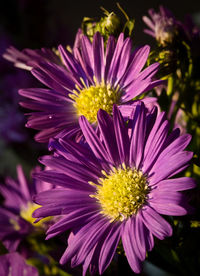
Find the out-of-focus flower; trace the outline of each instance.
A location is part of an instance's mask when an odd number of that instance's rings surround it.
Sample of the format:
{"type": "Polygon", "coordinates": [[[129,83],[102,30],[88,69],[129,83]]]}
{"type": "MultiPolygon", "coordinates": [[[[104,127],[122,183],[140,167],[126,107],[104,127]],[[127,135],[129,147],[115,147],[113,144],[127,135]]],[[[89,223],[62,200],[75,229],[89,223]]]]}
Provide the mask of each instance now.
{"type": "Polygon", "coordinates": [[[169,125],[164,112],[157,114],[157,107],[149,113],[142,102],[133,111],[128,124],[124,120],[117,106],[113,106],[113,118],[101,109],[98,113],[98,132],[95,131],[83,115],[79,120],[81,129],[85,138],[86,142],[82,144],[77,144],[73,141],[60,139],[51,141],[51,147],[55,151],[55,156],[43,156],[40,161],[51,169],[34,175],[37,179],[61,186],[62,188],[42,192],[35,196],[35,202],[43,206],[34,211],[33,216],[40,219],[50,216],[62,215],[63,218],[50,227],[47,232],[47,240],[71,228],[71,233],[68,240],[68,246],[60,261],[61,265],[70,260],[72,267],[83,264],[83,276],[89,268],[92,275],[98,271],[101,275],[111,262],[121,238],[127,259],[133,271],[137,273],[141,271],[141,262],[146,258],[146,252],[154,247],[154,236],[161,240],[172,235],[172,227],[161,215],[179,216],[184,215],[190,210],[185,195],[179,191],[195,188],[194,180],[187,177],[171,178],[187,167],[193,152],[184,151],[191,139],[190,135],[179,136],[179,130],[174,130],[169,134],[169,125]]]}
{"type": "MultiPolygon", "coordinates": [[[[49,62],[41,62],[32,70],[32,74],[51,89],[38,88],[28,89],[23,89],[18,92],[25,97],[21,103],[23,107],[38,111],[30,114],[28,121],[27,126],[41,131],[36,135],[35,139],[40,142],[48,142],[49,138],[54,137],[63,130],[70,131],[74,130],[79,131],[78,119],[82,114],[92,123],[96,123],[97,112],[100,108],[111,114],[114,103],[120,106],[120,110],[128,116],[132,109],[131,105],[135,102],[131,100],[163,82],[153,78],[158,70],[159,64],[155,63],[148,67],[142,71],[148,57],[150,49],[149,46],[141,47],[132,52],[132,45],[130,37],[124,40],[123,32],[116,42],[114,37],[110,36],[105,52],[103,37],[98,33],[96,33],[92,44],[87,37],[83,35],[80,42],[80,48],[76,48],[73,54],[66,50],[60,45],[58,49],[65,68],[49,62]]],[[[142,100],[148,102],[152,102],[152,98],[147,98],[142,100]]]]}
{"type": "Polygon", "coordinates": [[[181,32],[182,34],[182,25],[166,7],[160,6],[160,10],[157,14],[153,9],[149,9],[148,14],[149,12],[150,18],[146,16],[143,16],[143,20],[150,29],[145,29],[144,32],[156,38],[156,39],[161,45],[165,45],[173,42],[175,37],[176,36],[181,32]]]}
{"type": "Polygon", "coordinates": [[[24,259],[20,254],[15,252],[16,253],[11,253],[3,255],[0,256],[0,275],[3,276],[26,276],[37,276],[39,275],[37,269],[34,267],[27,264],[26,263],[24,259]]]}
{"type": "Polygon", "coordinates": [[[42,60],[47,61],[51,61],[55,63],[60,63],[60,59],[59,58],[53,51],[53,50],[47,48],[37,49],[33,50],[28,48],[21,51],[20,51],[16,48],[14,46],[10,46],[3,55],[4,58],[9,61],[13,63],[16,67],[27,70],[31,70],[34,67],[35,63],[36,63],[42,60]]]}
{"type": "MultiPolygon", "coordinates": [[[[21,51],[14,47],[15,46],[9,46],[3,54],[4,59],[5,59],[13,63],[15,67],[17,67],[26,70],[31,70],[37,63],[42,61],[51,62],[62,66],[62,61],[59,55],[59,50],[58,52],[55,48],[51,49],[47,48],[37,49],[30,49],[28,48],[21,51]]],[[[67,46],[68,49],[72,52],[77,48],[80,46],[80,41],[81,37],[83,34],[81,29],[79,29],[76,35],[73,47],[67,46]]]]}
{"type": "MultiPolygon", "coordinates": [[[[25,237],[36,229],[39,230],[44,229],[45,222],[33,224],[36,219],[32,218],[32,213],[38,206],[32,202],[32,196],[39,192],[43,191],[52,187],[49,183],[34,181],[32,183],[27,181],[25,177],[21,166],[19,165],[17,168],[17,172],[18,180],[16,181],[9,177],[8,176],[4,184],[0,184],[0,190],[2,194],[5,199],[3,206],[0,207],[0,222],[1,226],[0,233],[0,238],[3,243],[10,252],[12,252],[16,250],[19,244],[25,237]]],[[[41,169],[37,166],[33,172],[37,172],[41,169]]]]}

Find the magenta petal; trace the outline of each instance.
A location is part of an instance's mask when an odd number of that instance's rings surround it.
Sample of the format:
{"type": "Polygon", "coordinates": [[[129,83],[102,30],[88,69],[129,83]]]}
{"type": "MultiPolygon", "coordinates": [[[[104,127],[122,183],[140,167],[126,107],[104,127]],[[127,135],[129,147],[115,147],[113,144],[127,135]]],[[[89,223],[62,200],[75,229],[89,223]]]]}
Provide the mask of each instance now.
{"type": "Polygon", "coordinates": [[[99,270],[100,274],[102,274],[108,266],[110,263],[114,255],[118,244],[120,239],[121,233],[121,225],[120,225],[116,223],[111,229],[104,241],[100,252],[99,259],[99,270]]]}
{"type": "Polygon", "coordinates": [[[147,45],[144,46],[139,48],[134,51],[132,55],[132,60],[129,66],[126,71],[125,76],[124,74],[123,80],[124,86],[126,86],[130,84],[134,79],[136,79],[137,74],[141,71],[144,66],[146,62],[150,51],[150,47],[147,45]]]}
{"type": "Polygon", "coordinates": [[[130,154],[130,164],[136,166],[136,168],[139,168],[140,166],[141,160],[142,162],[144,148],[146,135],[146,116],[145,107],[143,103],[142,102],[140,106],[139,104],[136,108],[134,119],[132,135],[131,134],[130,154]]]}
{"type": "Polygon", "coordinates": [[[131,234],[133,234],[133,233],[130,229],[131,223],[131,219],[129,218],[124,225],[124,229],[122,231],[122,241],[126,256],[130,266],[131,266],[132,270],[136,273],[140,273],[141,271],[141,262],[139,258],[137,257],[135,249],[133,244],[132,243],[131,234]]]}
{"type": "Polygon", "coordinates": [[[147,229],[149,229],[152,233],[153,235],[162,240],[166,237],[172,235],[172,229],[169,223],[160,216],[155,210],[148,206],[145,206],[145,209],[141,211],[141,216],[145,225],[146,225],[147,229]]]}
{"type": "Polygon", "coordinates": [[[116,135],[117,145],[118,149],[121,163],[123,163],[127,164],[129,159],[129,143],[130,145],[128,134],[128,129],[125,125],[124,119],[123,118],[119,110],[115,104],[113,107],[113,117],[115,124],[114,122],[115,137],[116,135]]]}
{"type": "MultiPolygon", "coordinates": [[[[96,239],[97,235],[95,238],[95,230],[96,232],[98,228],[99,229],[101,230],[103,226],[105,223],[106,222],[100,218],[99,214],[94,218],[90,222],[86,224],[81,228],[77,232],[72,238],[72,235],[69,241],[68,239],[68,247],[65,251],[63,255],[60,260],[60,263],[63,264],[67,262],[69,260],[81,250],[82,247],[83,249],[83,245],[86,245],[86,241],[89,242],[89,240],[91,237],[92,236],[96,239]]],[[[90,250],[89,251],[87,246],[86,250],[85,255],[79,256],[84,258],[89,254],[90,250]]],[[[101,232],[99,230],[98,233],[98,237],[100,233],[101,232]]],[[[94,242],[94,240],[91,241],[94,242]]],[[[89,244],[88,244],[89,246],[91,245],[89,244]]]]}
{"type": "Polygon", "coordinates": [[[114,53],[113,53],[108,74],[107,79],[111,84],[115,84],[113,83],[117,80],[114,79],[114,74],[116,74],[116,66],[118,66],[118,63],[120,56],[124,41],[124,35],[125,34],[121,33],[118,38],[114,53]]]}
{"type": "Polygon", "coordinates": [[[156,189],[163,192],[167,193],[169,191],[173,192],[174,191],[181,191],[191,189],[196,187],[196,184],[194,179],[187,177],[181,177],[179,178],[171,179],[167,179],[159,182],[159,184],[156,189]]]}
{"type": "Polygon", "coordinates": [[[54,236],[58,234],[59,232],[61,233],[71,228],[78,227],[79,227],[83,224],[87,223],[91,220],[94,215],[94,213],[96,217],[95,211],[88,206],[80,208],[79,208],[76,210],[71,211],[70,213],[65,215],[64,218],[61,219],[50,227],[47,232],[48,236],[47,237],[54,234],[54,236]]]}
{"type": "Polygon", "coordinates": [[[150,179],[151,185],[154,185],[160,181],[164,179],[169,178],[181,171],[187,166],[188,166],[188,163],[191,159],[193,155],[193,153],[191,152],[180,152],[172,156],[167,154],[167,152],[165,156],[163,154],[164,150],[162,153],[162,157],[160,154],[160,156],[151,170],[152,176],[150,179]],[[166,165],[167,163],[167,167],[166,165]]]}
{"type": "Polygon", "coordinates": [[[94,74],[99,84],[102,80],[103,79],[105,67],[104,62],[104,43],[103,38],[98,31],[94,36],[93,42],[92,47],[93,45],[93,59],[94,63],[93,66],[94,70],[94,74]]]}
{"type": "Polygon", "coordinates": [[[97,158],[98,159],[102,162],[102,166],[104,166],[106,170],[109,170],[108,165],[104,165],[108,162],[111,164],[112,164],[111,160],[108,159],[108,155],[103,145],[94,130],[88,122],[86,118],[83,116],[82,115],[79,119],[79,123],[82,130],[84,136],[87,142],[91,148],[97,158]]]}
{"type": "Polygon", "coordinates": [[[164,200],[160,203],[151,201],[150,206],[156,211],[160,214],[172,216],[180,216],[185,215],[187,214],[187,210],[183,207],[178,204],[176,204],[172,202],[167,202],[164,200]]]}
{"type": "Polygon", "coordinates": [[[110,156],[110,158],[115,165],[118,166],[119,164],[119,154],[117,148],[116,136],[115,135],[114,126],[112,118],[104,111],[103,110],[99,110],[98,115],[98,124],[101,134],[102,137],[107,151],[110,156]],[[109,130],[109,131],[106,130],[110,129],[109,130]]]}

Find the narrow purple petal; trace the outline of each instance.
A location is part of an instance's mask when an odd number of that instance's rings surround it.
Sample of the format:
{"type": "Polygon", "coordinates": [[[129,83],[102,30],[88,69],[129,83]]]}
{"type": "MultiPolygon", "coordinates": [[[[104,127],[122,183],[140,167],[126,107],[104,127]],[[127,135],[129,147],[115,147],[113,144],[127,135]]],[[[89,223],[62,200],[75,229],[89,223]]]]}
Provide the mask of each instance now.
{"type": "Polygon", "coordinates": [[[51,226],[49,228],[47,232],[47,238],[48,240],[48,236],[53,234],[57,235],[57,233],[66,231],[71,228],[76,228],[81,226],[85,224],[92,219],[93,216],[96,211],[90,206],[86,206],[82,208],[80,208],[71,212],[70,213],[65,215],[63,219],[61,219],[57,222],[51,226]]]}
{"type": "Polygon", "coordinates": [[[113,113],[114,127],[117,144],[119,153],[120,160],[121,164],[123,163],[128,164],[129,156],[129,152],[130,144],[128,134],[128,129],[125,125],[124,119],[123,118],[119,110],[115,104],[113,107],[113,113]]]}
{"type": "Polygon", "coordinates": [[[132,135],[131,136],[130,153],[130,157],[129,162],[132,166],[135,165],[137,169],[138,167],[139,169],[143,156],[143,152],[145,143],[146,133],[146,116],[145,107],[143,103],[142,102],[140,106],[139,104],[136,108],[134,119],[132,135]]]}
{"type": "Polygon", "coordinates": [[[130,230],[131,224],[131,220],[133,219],[129,219],[124,226],[124,228],[122,232],[122,241],[126,256],[129,264],[132,269],[135,273],[140,273],[141,271],[141,262],[139,258],[137,257],[135,249],[133,243],[132,244],[131,234],[133,234],[134,233],[130,230]]]}
{"type": "Polygon", "coordinates": [[[148,18],[150,17],[144,16],[143,15],[142,19],[146,24],[146,25],[154,31],[155,27],[155,26],[151,20],[148,18]]]}
{"type": "Polygon", "coordinates": [[[166,237],[172,235],[172,229],[169,223],[160,216],[155,210],[148,206],[145,206],[145,208],[141,213],[141,217],[148,230],[151,231],[153,235],[162,240],[166,237]]]}
{"type": "Polygon", "coordinates": [[[105,67],[104,66],[104,43],[103,38],[98,31],[94,36],[92,47],[93,47],[93,62],[94,62],[93,66],[94,70],[94,74],[99,84],[102,80],[103,79],[105,67]]]}
{"type": "Polygon", "coordinates": [[[160,181],[171,177],[181,171],[187,166],[193,155],[193,153],[191,152],[180,152],[173,155],[169,154],[168,155],[166,151],[165,157],[164,154],[163,156],[164,150],[149,173],[150,175],[153,174],[150,178],[150,185],[154,185],[160,181]]]}
{"type": "Polygon", "coordinates": [[[84,182],[90,181],[94,181],[99,178],[98,177],[98,176],[86,167],[80,164],[78,164],[75,162],[69,161],[59,156],[44,156],[39,159],[39,160],[41,163],[57,172],[63,173],[70,177],[71,177],[79,181],[84,182]]]}
{"type": "Polygon", "coordinates": [[[99,110],[98,114],[97,115],[98,120],[98,124],[101,134],[102,137],[107,151],[110,156],[110,158],[115,165],[118,166],[119,164],[119,154],[117,148],[116,136],[115,135],[114,126],[112,118],[103,110],[99,110]]]}
{"type": "Polygon", "coordinates": [[[150,47],[147,45],[142,47],[141,47],[134,51],[132,55],[132,60],[129,66],[126,71],[126,72],[121,81],[122,84],[122,81],[124,85],[122,86],[126,86],[130,84],[133,80],[137,78],[137,76],[144,66],[146,62],[150,51],[150,47]]]}
{"type": "Polygon", "coordinates": [[[110,36],[107,43],[106,50],[105,66],[104,77],[105,83],[107,83],[107,77],[109,72],[110,66],[112,59],[115,49],[115,38],[112,36],[110,36]]]}
{"type": "Polygon", "coordinates": [[[23,166],[18,165],[17,168],[17,174],[20,186],[19,188],[21,192],[24,196],[24,197],[27,201],[31,200],[31,196],[27,181],[24,174],[22,167],[23,166]]]}
{"type": "Polygon", "coordinates": [[[116,250],[118,244],[121,236],[121,228],[122,224],[118,226],[117,222],[111,229],[103,243],[100,253],[99,258],[99,270],[100,274],[102,274],[111,262],[116,250]]]}
{"type": "Polygon", "coordinates": [[[80,83],[80,78],[81,76],[86,83],[87,83],[87,79],[84,72],[82,68],[78,62],[71,53],[63,48],[61,44],[58,48],[59,51],[61,55],[61,57],[64,63],[67,68],[73,75],[77,83],[82,86],[81,81],[80,83]]]}
{"type": "Polygon", "coordinates": [[[174,191],[181,191],[195,188],[196,186],[195,180],[191,178],[187,177],[178,177],[180,178],[170,179],[166,179],[162,181],[161,180],[156,188],[156,189],[163,192],[174,191]]]}
{"type": "MultiPolygon", "coordinates": [[[[77,254],[84,245],[93,237],[90,236],[94,235],[92,241],[95,246],[94,239],[99,240],[95,238],[99,237],[101,231],[100,231],[106,222],[102,218],[98,213],[89,223],[85,224],[85,226],[81,227],[74,235],[70,235],[70,236],[68,240],[68,246],[60,260],[60,263],[63,264],[70,260],[73,256],[77,254]],[[96,232],[98,229],[98,234],[97,237],[95,231],[96,232]]],[[[90,246],[90,244],[88,244],[87,249],[83,257],[85,259],[88,254],[89,254],[90,250],[88,250],[88,246],[90,246]]]]}
{"type": "Polygon", "coordinates": [[[112,60],[110,64],[110,66],[107,78],[108,82],[112,84],[116,81],[114,78],[114,74],[116,74],[116,66],[118,66],[118,62],[120,57],[121,51],[124,44],[124,35],[125,34],[121,33],[118,38],[114,53],[113,52],[112,60]]]}
{"type": "Polygon", "coordinates": [[[88,122],[86,118],[83,116],[82,115],[79,119],[79,123],[82,130],[84,136],[86,140],[96,157],[102,162],[102,166],[107,170],[109,170],[109,165],[108,167],[109,162],[111,165],[113,161],[108,158],[109,157],[102,143],[97,135],[94,130],[88,122]]]}

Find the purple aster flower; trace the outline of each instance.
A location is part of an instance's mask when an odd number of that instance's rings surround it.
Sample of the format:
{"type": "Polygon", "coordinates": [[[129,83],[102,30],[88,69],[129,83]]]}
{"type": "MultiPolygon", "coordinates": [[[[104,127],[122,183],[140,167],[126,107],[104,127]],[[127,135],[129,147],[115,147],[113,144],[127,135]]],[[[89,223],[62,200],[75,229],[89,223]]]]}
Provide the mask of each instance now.
{"type": "Polygon", "coordinates": [[[164,112],[157,114],[157,108],[153,109],[150,114],[141,102],[133,112],[128,124],[123,118],[117,106],[113,106],[113,118],[101,109],[98,113],[98,120],[99,132],[95,131],[84,116],[79,117],[80,125],[86,142],[77,144],[73,141],[60,139],[51,141],[51,146],[55,153],[55,156],[43,156],[40,162],[52,169],[35,175],[36,178],[62,187],[62,188],[46,191],[35,196],[35,202],[43,206],[33,213],[33,217],[42,218],[49,216],[63,215],[63,218],[50,227],[47,232],[47,240],[71,228],[67,248],[60,261],[62,265],[70,260],[72,267],[83,264],[83,276],[89,268],[92,275],[96,272],[103,273],[110,263],[121,239],[127,259],[134,272],[139,273],[141,269],[141,262],[146,258],[146,252],[154,247],[154,236],[160,240],[172,235],[172,227],[161,215],[179,216],[184,215],[190,210],[185,197],[180,191],[193,188],[195,184],[191,178],[186,177],[172,178],[187,167],[193,152],[184,151],[191,138],[188,134],[179,137],[179,129],[174,130],[169,134],[169,125],[164,112]]]}
{"type": "MultiPolygon", "coordinates": [[[[13,63],[16,67],[27,70],[31,70],[36,64],[42,60],[48,62],[52,62],[56,64],[62,65],[62,62],[59,56],[59,53],[54,49],[45,48],[39,49],[30,49],[28,48],[21,51],[14,47],[15,46],[12,46],[8,47],[3,55],[4,58],[9,61],[13,63]]],[[[74,45],[71,51],[74,51],[75,47],[79,47],[80,42],[79,42],[82,35],[82,33],[81,29],[79,29],[76,35],[74,45]]]]}
{"type": "Polygon", "coordinates": [[[24,49],[21,51],[14,47],[15,46],[10,46],[3,55],[4,58],[9,61],[13,63],[16,67],[27,70],[31,70],[34,67],[35,63],[36,63],[42,60],[51,61],[59,64],[61,62],[60,61],[59,57],[55,54],[53,50],[46,48],[31,50],[33,49],[24,49]]]}
{"type": "Polygon", "coordinates": [[[37,276],[39,275],[37,269],[34,267],[27,264],[26,263],[23,257],[19,254],[15,252],[16,253],[11,253],[3,255],[0,256],[0,275],[3,276],[21,276],[25,275],[30,276],[37,276]]]}
{"type": "Polygon", "coordinates": [[[153,9],[149,9],[148,13],[149,13],[150,18],[146,16],[143,16],[143,20],[150,29],[145,29],[144,32],[156,38],[156,39],[160,44],[164,45],[167,43],[172,43],[174,39],[175,36],[177,36],[178,32],[182,31],[182,26],[181,24],[168,9],[162,6],[160,6],[160,12],[156,13],[153,9]]]}
{"type": "MultiPolygon", "coordinates": [[[[116,42],[114,37],[110,36],[105,51],[103,37],[96,32],[92,44],[87,36],[82,35],[79,41],[79,47],[74,48],[74,53],[71,53],[61,46],[58,47],[59,52],[63,63],[65,67],[49,62],[40,62],[32,71],[33,75],[50,88],[43,88],[23,89],[18,92],[25,97],[21,104],[23,107],[31,109],[38,112],[30,113],[27,126],[41,131],[36,136],[37,142],[48,142],[49,138],[54,137],[63,130],[75,132],[80,130],[78,119],[82,114],[92,123],[96,123],[97,112],[100,108],[111,114],[113,103],[117,104],[124,115],[129,115],[132,109],[131,104],[134,104],[131,100],[163,82],[159,80],[152,80],[158,70],[159,63],[155,63],[148,67],[142,71],[148,57],[150,49],[148,45],[132,51],[132,45],[130,37],[124,40],[123,32],[116,42]]],[[[152,98],[146,98],[145,102],[152,101],[152,98]]]]}
{"type": "MultiPolygon", "coordinates": [[[[45,224],[35,224],[33,227],[33,222],[36,220],[32,218],[32,213],[38,206],[32,202],[32,196],[39,192],[41,192],[52,187],[49,183],[34,181],[31,183],[27,181],[24,174],[21,166],[17,166],[17,172],[18,180],[16,181],[9,177],[8,176],[5,182],[5,185],[0,185],[0,191],[5,199],[4,205],[0,207],[0,223],[1,227],[0,232],[0,239],[8,250],[11,252],[15,251],[22,239],[23,239],[29,234],[34,231],[34,228],[40,230],[45,224]]],[[[40,171],[40,167],[35,167],[34,173],[40,171]]]]}

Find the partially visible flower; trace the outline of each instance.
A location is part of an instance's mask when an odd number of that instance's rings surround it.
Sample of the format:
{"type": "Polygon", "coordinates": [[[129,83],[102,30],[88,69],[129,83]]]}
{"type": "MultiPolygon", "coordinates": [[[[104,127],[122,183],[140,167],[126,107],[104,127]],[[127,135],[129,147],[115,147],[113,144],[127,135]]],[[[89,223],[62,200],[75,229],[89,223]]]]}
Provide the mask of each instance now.
{"type": "MultiPolygon", "coordinates": [[[[31,70],[37,63],[42,61],[51,62],[58,64],[62,66],[62,61],[60,58],[59,53],[55,48],[51,49],[47,48],[37,49],[30,49],[28,48],[21,51],[14,47],[15,46],[12,46],[8,47],[3,55],[4,59],[5,59],[13,63],[16,67],[27,70],[31,70]]],[[[73,47],[74,48],[67,47],[73,52],[80,44],[80,39],[82,35],[82,31],[79,29],[76,35],[75,40],[73,47]]]]}
{"type": "MultiPolygon", "coordinates": [[[[3,206],[0,207],[0,239],[8,250],[11,252],[15,251],[20,243],[26,236],[32,232],[38,227],[38,229],[44,229],[45,223],[34,224],[35,219],[32,217],[32,213],[38,206],[32,202],[32,197],[39,192],[43,191],[52,187],[51,184],[46,183],[38,181],[28,182],[25,177],[21,166],[17,166],[17,172],[18,180],[16,181],[9,177],[6,179],[5,184],[0,184],[0,190],[2,194],[5,199],[3,206]]],[[[37,166],[33,172],[37,172],[41,169],[37,166]]]]}
{"type": "Polygon", "coordinates": [[[86,143],[78,144],[70,140],[66,141],[62,139],[51,141],[51,148],[55,151],[55,156],[45,156],[40,159],[41,163],[49,167],[48,171],[35,174],[37,179],[46,181],[54,185],[63,186],[57,189],[45,191],[35,196],[35,202],[43,206],[34,212],[33,216],[40,219],[50,216],[58,216],[62,214],[62,218],[49,228],[47,232],[47,239],[51,238],[70,229],[71,233],[68,240],[68,246],[60,261],[62,265],[70,260],[72,267],[83,264],[83,275],[85,275],[88,268],[93,276],[98,270],[101,275],[108,266],[113,258],[118,244],[121,238],[127,259],[133,271],[137,273],[141,272],[141,262],[146,258],[146,252],[152,249],[154,245],[154,236],[161,240],[172,235],[172,227],[161,215],[179,216],[187,214],[190,208],[184,195],[181,191],[196,187],[193,179],[186,177],[172,178],[186,168],[193,154],[184,150],[191,140],[190,134],[179,136],[179,130],[174,130],[169,134],[169,125],[164,112],[157,114],[157,107],[149,113],[143,103],[137,105],[129,119],[129,124],[125,121],[116,105],[113,108],[113,117],[109,116],[103,109],[98,112],[98,131],[95,131],[84,116],[80,117],[79,121],[86,143]]]}
{"type": "Polygon", "coordinates": [[[11,253],[3,255],[0,256],[0,275],[3,276],[26,276],[39,276],[38,272],[36,268],[27,264],[26,263],[24,259],[20,254],[15,252],[16,253],[11,253]]]}
{"type": "Polygon", "coordinates": [[[157,14],[153,9],[149,9],[148,13],[149,13],[150,18],[146,16],[143,16],[143,20],[150,29],[145,29],[144,32],[156,38],[156,39],[160,44],[165,45],[169,43],[172,43],[174,39],[182,29],[182,25],[181,24],[168,9],[163,7],[164,6],[160,6],[160,10],[157,14]]]}
{"type": "Polygon", "coordinates": [[[200,27],[195,24],[192,18],[188,15],[185,20],[183,27],[188,39],[188,44],[190,45],[191,49],[191,54],[193,58],[194,66],[198,67],[196,68],[198,77],[197,77],[199,81],[199,67],[200,55],[199,51],[200,45],[200,27]]]}
{"type": "Polygon", "coordinates": [[[34,67],[35,63],[42,61],[40,60],[51,61],[59,64],[60,60],[58,56],[53,52],[53,50],[46,48],[31,50],[33,49],[24,49],[20,51],[16,48],[14,46],[10,46],[3,55],[4,58],[9,61],[13,63],[16,67],[27,70],[31,70],[34,67]]]}
{"type": "Polygon", "coordinates": [[[40,130],[40,133],[36,135],[35,139],[39,142],[48,142],[49,138],[54,137],[63,130],[70,131],[79,131],[78,118],[83,114],[92,123],[96,123],[97,119],[97,112],[100,108],[111,114],[112,110],[113,104],[117,104],[122,112],[130,114],[133,101],[131,100],[163,82],[159,80],[154,80],[155,75],[158,70],[159,64],[155,63],[148,67],[142,71],[148,57],[150,49],[147,45],[132,51],[132,45],[130,37],[124,40],[123,32],[116,42],[114,37],[110,36],[105,51],[103,37],[97,32],[94,37],[93,43],[90,42],[87,36],[81,36],[80,43],[80,48],[76,48],[73,54],[66,50],[61,46],[58,47],[61,58],[65,68],[54,63],[46,62],[39,63],[32,71],[32,74],[51,89],[38,88],[28,89],[23,89],[18,92],[25,97],[21,103],[23,107],[38,111],[30,114],[27,125],[25,126],[40,130]]]}

